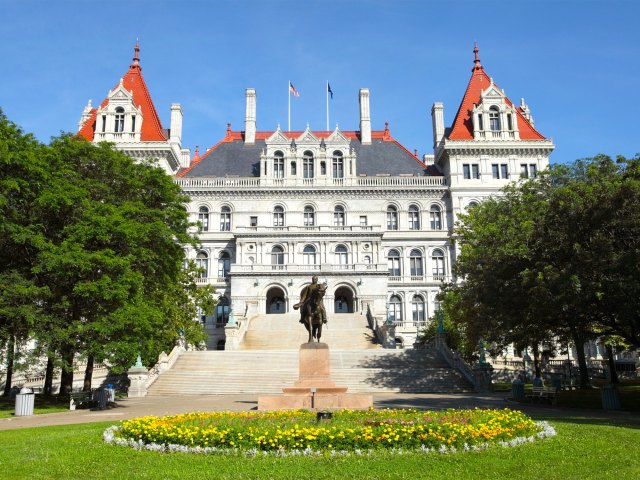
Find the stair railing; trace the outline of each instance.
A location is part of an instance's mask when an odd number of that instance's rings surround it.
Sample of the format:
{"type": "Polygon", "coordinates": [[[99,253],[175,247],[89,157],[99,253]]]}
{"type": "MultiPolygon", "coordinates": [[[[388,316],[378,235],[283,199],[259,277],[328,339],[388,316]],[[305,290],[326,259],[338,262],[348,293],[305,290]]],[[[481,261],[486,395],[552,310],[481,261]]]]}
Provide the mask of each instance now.
{"type": "Polygon", "coordinates": [[[149,369],[149,375],[146,384],[147,388],[151,386],[163,372],[167,371],[174,365],[177,360],[186,350],[182,345],[176,345],[168,356],[164,351],[160,353],[157,363],[149,369]]]}
{"type": "Polygon", "coordinates": [[[436,347],[450,367],[459,370],[468,381],[475,387],[476,381],[474,373],[472,369],[457,352],[451,350],[444,341],[436,341],[436,347]]]}

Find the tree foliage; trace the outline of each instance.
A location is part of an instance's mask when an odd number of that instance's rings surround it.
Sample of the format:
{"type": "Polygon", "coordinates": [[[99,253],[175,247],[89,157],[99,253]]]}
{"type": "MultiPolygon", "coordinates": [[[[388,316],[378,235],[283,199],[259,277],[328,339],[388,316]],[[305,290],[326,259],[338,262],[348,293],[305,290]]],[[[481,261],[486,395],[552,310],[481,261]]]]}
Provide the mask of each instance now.
{"type": "Polygon", "coordinates": [[[23,133],[0,113],[0,249],[0,283],[11,287],[0,295],[0,338],[36,338],[51,354],[57,354],[63,368],[63,390],[71,387],[73,362],[77,352],[100,361],[108,360],[116,368],[127,368],[139,353],[151,365],[162,350],[169,351],[179,340],[197,344],[205,339],[202,327],[194,319],[199,305],[209,312],[213,306],[212,287],[197,288],[194,281],[198,273],[194,268],[184,268],[184,245],[196,243],[188,233],[189,221],[184,205],[188,200],[169,176],[150,162],[138,164],[108,144],[94,145],[75,136],[65,135],[52,141],[50,145],[42,145],[23,133]]]}
{"type": "Polygon", "coordinates": [[[520,348],[531,346],[536,354],[538,346],[556,340],[574,343],[577,348],[582,384],[587,382],[583,343],[603,335],[622,337],[629,346],[640,347],[640,255],[640,158],[612,160],[604,155],[592,159],[580,160],[570,166],[557,165],[539,178],[507,186],[500,196],[489,199],[463,216],[455,231],[461,250],[454,271],[462,283],[447,285],[445,293],[452,318],[464,325],[466,334],[475,339],[482,337],[493,342],[498,350],[513,342],[520,348]]]}

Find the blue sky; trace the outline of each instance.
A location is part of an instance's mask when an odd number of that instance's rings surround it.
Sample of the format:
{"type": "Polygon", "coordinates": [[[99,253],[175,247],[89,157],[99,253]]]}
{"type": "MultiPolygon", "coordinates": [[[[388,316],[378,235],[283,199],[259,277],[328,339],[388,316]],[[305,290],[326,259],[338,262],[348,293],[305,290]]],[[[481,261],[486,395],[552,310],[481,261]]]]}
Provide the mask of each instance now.
{"type": "Polygon", "coordinates": [[[445,102],[445,121],[450,126],[471,74],[473,41],[479,44],[481,61],[489,74],[516,104],[522,96],[530,107],[538,129],[557,144],[551,161],[565,162],[599,153],[630,156],[640,151],[637,116],[640,103],[640,38],[637,33],[640,3],[633,0],[440,1],[379,0],[169,1],[64,1],[0,0],[0,106],[8,117],[44,142],[63,131],[76,131],[80,113],[89,98],[98,105],[129,67],[136,38],[140,38],[142,71],[164,126],[168,128],[170,103],[181,102],[184,114],[183,145],[203,150],[223,138],[227,121],[235,131],[244,129],[244,89],[257,88],[257,130],[271,130],[287,124],[287,83],[290,79],[301,95],[292,102],[292,129],[326,129],[325,86],[328,79],[335,94],[331,106],[331,128],[358,130],[358,88],[370,88],[373,129],[382,129],[388,120],[392,135],[413,152],[432,153],[431,105],[435,101],[445,102]]]}

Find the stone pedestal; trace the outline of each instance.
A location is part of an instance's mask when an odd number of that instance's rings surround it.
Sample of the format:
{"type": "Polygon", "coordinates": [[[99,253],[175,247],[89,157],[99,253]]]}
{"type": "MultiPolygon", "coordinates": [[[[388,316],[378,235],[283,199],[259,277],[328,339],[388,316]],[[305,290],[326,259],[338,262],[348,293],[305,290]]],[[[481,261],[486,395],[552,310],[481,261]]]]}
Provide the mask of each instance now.
{"type": "Polygon", "coordinates": [[[493,367],[487,363],[478,364],[473,367],[473,372],[475,379],[475,393],[488,393],[493,391],[492,379],[493,367]]]}
{"type": "Polygon", "coordinates": [[[149,372],[145,367],[141,366],[134,366],[127,371],[127,375],[129,379],[130,383],[128,391],[128,397],[133,398],[137,398],[146,396],[147,392],[147,383],[149,376],[149,372]]]}
{"type": "Polygon", "coordinates": [[[283,396],[277,395],[260,396],[258,400],[258,410],[297,409],[305,408],[319,410],[348,408],[353,409],[366,409],[373,405],[372,395],[347,394],[348,387],[336,386],[331,379],[330,368],[330,359],[329,348],[327,344],[314,342],[301,345],[299,355],[299,378],[292,387],[283,388],[283,396]]]}

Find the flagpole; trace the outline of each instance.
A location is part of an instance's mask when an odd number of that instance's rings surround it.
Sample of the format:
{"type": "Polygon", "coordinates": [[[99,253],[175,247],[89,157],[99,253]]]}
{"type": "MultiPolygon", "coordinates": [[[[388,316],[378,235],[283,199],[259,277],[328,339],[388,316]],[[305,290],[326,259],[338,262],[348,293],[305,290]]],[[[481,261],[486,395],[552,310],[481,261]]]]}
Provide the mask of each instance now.
{"type": "Polygon", "coordinates": [[[327,115],[326,130],[329,131],[329,83],[327,79],[326,92],[326,111],[327,115]]]}
{"type": "Polygon", "coordinates": [[[290,103],[291,93],[291,87],[290,89],[291,83],[292,82],[288,81],[288,89],[287,87],[288,95],[288,131],[291,131],[290,124],[290,109],[291,101],[290,103]]]}

